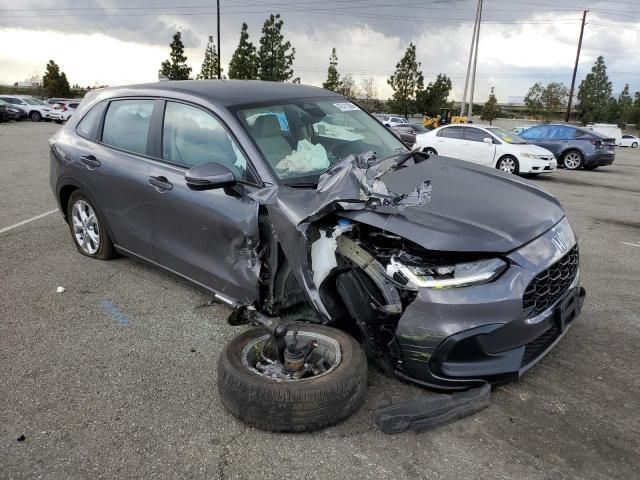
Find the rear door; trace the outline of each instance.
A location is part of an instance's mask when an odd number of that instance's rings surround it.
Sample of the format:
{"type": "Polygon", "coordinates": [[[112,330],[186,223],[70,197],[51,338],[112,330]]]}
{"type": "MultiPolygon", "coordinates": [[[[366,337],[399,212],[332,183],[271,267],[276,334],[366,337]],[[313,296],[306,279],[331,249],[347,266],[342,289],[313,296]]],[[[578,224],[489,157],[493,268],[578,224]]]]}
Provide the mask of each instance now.
{"type": "MultiPolygon", "coordinates": [[[[106,219],[117,246],[147,259],[153,259],[153,252],[151,242],[151,193],[148,183],[149,131],[153,110],[159,106],[158,101],[147,98],[114,100],[106,106],[106,112],[98,129],[98,143],[81,142],[76,153],[78,162],[84,173],[84,178],[89,184],[98,207],[106,219]]],[[[77,127],[80,135],[84,120],[93,112],[89,112],[77,127]]]]}
{"type": "Polygon", "coordinates": [[[223,295],[250,303],[256,298],[260,263],[256,253],[258,246],[258,205],[246,196],[254,179],[250,172],[246,158],[222,122],[210,112],[190,104],[167,101],[161,120],[153,123],[159,131],[156,154],[159,158],[150,165],[146,188],[153,193],[153,244],[157,260],[163,266],[223,295]],[[206,162],[217,162],[230,169],[240,183],[236,187],[196,191],[189,188],[185,181],[185,172],[190,168],[206,162]]]}
{"type": "Polygon", "coordinates": [[[434,142],[434,146],[439,155],[452,157],[455,158],[460,158],[463,133],[463,127],[459,126],[450,126],[439,129],[433,141],[434,142]]]}
{"type": "Polygon", "coordinates": [[[491,135],[481,129],[473,127],[463,127],[463,138],[460,149],[460,158],[471,162],[487,166],[492,166],[496,148],[494,144],[491,135]],[[493,143],[489,144],[484,142],[485,137],[491,139],[493,143]]]}

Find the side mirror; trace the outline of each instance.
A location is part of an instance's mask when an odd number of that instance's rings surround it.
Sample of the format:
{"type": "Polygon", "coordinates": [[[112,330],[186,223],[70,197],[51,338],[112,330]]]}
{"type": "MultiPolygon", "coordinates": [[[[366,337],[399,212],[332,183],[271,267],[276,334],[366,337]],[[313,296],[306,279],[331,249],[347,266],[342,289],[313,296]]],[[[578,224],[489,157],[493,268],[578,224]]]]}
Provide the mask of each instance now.
{"type": "Polygon", "coordinates": [[[483,142],[489,145],[493,145],[493,140],[491,138],[487,137],[486,136],[483,140],[483,142]]]}
{"type": "Polygon", "coordinates": [[[208,190],[233,186],[236,182],[234,174],[230,169],[218,163],[212,162],[208,162],[193,167],[185,173],[185,180],[188,187],[194,190],[208,190]]]}

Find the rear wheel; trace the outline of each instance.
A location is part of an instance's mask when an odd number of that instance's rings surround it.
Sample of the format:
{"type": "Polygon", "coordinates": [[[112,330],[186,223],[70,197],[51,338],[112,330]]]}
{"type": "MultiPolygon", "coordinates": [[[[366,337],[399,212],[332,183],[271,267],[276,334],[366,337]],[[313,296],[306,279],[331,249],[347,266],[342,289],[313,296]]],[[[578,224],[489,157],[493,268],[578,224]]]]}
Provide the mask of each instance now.
{"type": "Polygon", "coordinates": [[[582,154],[577,151],[573,150],[565,153],[562,158],[562,162],[565,168],[569,170],[576,170],[582,167],[584,162],[582,154]]]}
{"type": "Polygon", "coordinates": [[[506,173],[517,174],[519,171],[519,164],[516,158],[511,156],[505,156],[500,159],[496,165],[496,168],[506,173]]]}
{"type": "Polygon", "coordinates": [[[633,142],[631,146],[633,148],[637,148],[638,146],[638,142],[633,142]]]}
{"type": "Polygon", "coordinates": [[[423,149],[423,152],[428,154],[431,155],[438,155],[437,151],[434,149],[430,147],[423,149]]]}
{"type": "Polygon", "coordinates": [[[42,120],[42,116],[40,112],[36,111],[32,111],[34,112],[31,112],[29,116],[30,116],[31,121],[36,122],[38,122],[42,120]]]}
{"type": "Polygon", "coordinates": [[[113,244],[110,238],[103,222],[95,207],[89,198],[77,189],[70,197],[67,210],[67,219],[74,242],[79,252],[86,256],[103,260],[108,260],[114,256],[114,251],[113,244]]]}
{"type": "Polygon", "coordinates": [[[326,427],[344,420],[354,413],[364,402],[367,385],[367,360],[363,350],[354,338],[342,331],[326,326],[303,323],[298,326],[295,340],[291,331],[284,337],[289,346],[294,342],[315,342],[318,346],[302,360],[283,364],[272,358],[270,337],[262,327],[246,331],[229,342],[220,355],[218,366],[218,386],[222,403],[236,417],[251,426],[269,431],[288,432],[310,431],[326,427]],[[298,370],[288,369],[284,366],[297,366],[298,370]]]}

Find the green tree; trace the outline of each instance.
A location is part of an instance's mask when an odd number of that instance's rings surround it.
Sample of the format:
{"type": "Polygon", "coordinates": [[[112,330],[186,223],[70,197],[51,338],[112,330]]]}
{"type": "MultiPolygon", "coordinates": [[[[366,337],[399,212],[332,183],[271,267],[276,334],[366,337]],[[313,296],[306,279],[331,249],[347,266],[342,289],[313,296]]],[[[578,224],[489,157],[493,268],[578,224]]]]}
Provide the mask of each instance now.
{"type": "Polygon", "coordinates": [[[611,104],[610,100],[612,92],[612,85],[607,76],[605,62],[603,57],[599,56],[590,72],[580,84],[577,97],[579,101],[578,114],[578,118],[584,123],[588,123],[600,121],[607,119],[611,111],[611,104]]]}
{"type": "Polygon", "coordinates": [[[640,130],[640,91],[635,93],[635,97],[631,111],[629,117],[629,123],[635,124],[636,129],[640,130]]]}
{"type": "Polygon", "coordinates": [[[162,63],[160,73],[171,80],[188,80],[192,70],[186,63],[187,58],[184,52],[184,45],[181,39],[181,33],[178,31],[173,37],[173,39],[170,45],[171,50],[170,54],[170,58],[162,63]]]}
{"type": "Polygon", "coordinates": [[[445,107],[452,87],[452,81],[444,74],[438,74],[436,80],[428,84],[426,89],[417,93],[416,103],[419,111],[430,116],[434,116],[440,113],[441,109],[445,107]]]}
{"type": "Polygon", "coordinates": [[[292,66],[295,56],[295,50],[289,41],[285,41],[282,31],[283,21],[278,14],[274,16],[273,14],[264,22],[258,55],[258,77],[262,80],[278,81],[282,82],[290,80],[293,76],[292,66]]]}
{"type": "Polygon", "coordinates": [[[322,84],[323,88],[336,92],[337,92],[340,86],[340,76],[337,69],[338,60],[336,51],[335,47],[332,49],[332,53],[329,60],[329,64],[327,76],[327,80],[322,84]]]}
{"type": "Polygon", "coordinates": [[[525,104],[529,115],[535,118],[546,122],[550,122],[559,115],[562,108],[567,103],[568,95],[568,88],[562,83],[552,82],[545,87],[539,82],[531,87],[525,98],[525,104]]]}
{"type": "Polygon", "coordinates": [[[411,42],[402,59],[396,65],[396,69],[387,82],[394,92],[391,100],[388,105],[394,110],[406,117],[409,113],[413,113],[416,109],[416,97],[423,90],[424,78],[420,68],[421,64],[416,59],[416,46],[411,42]]]}
{"type": "Polygon", "coordinates": [[[248,27],[246,23],[243,23],[241,31],[239,43],[230,61],[228,74],[230,79],[254,79],[258,78],[258,63],[256,47],[249,40],[248,27]]]}
{"type": "Polygon", "coordinates": [[[484,105],[482,110],[481,117],[482,120],[489,121],[489,124],[492,125],[492,121],[497,118],[500,113],[500,107],[498,106],[496,97],[494,91],[494,87],[491,87],[490,95],[487,101],[484,105]]]}
{"type": "Polygon", "coordinates": [[[67,97],[71,95],[69,83],[65,73],[61,71],[58,65],[51,59],[46,66],[45,73],[42,78],[42,85],[48,97],[67,97]]]}
{"type": "Polygon", "coordinates": [[[625,128],[627,123],[632,123],[632,114],[633,110],[634,102],[630,94],[629,88],[629,84],[625,84],[625,85],[617,100],[618,112],[618,117],[615,121],[618,123],[621,128],[625,128]]]}
{"type": "Polygon", "coordinates": [[[197,75],[197,79],[218,79],[222,78],[222,71],[218,71],[218,57],[214,42],[213,41],[213,36],[209,36],[208,42],[205,50],[205,54],[200,73],[197,75]]]}

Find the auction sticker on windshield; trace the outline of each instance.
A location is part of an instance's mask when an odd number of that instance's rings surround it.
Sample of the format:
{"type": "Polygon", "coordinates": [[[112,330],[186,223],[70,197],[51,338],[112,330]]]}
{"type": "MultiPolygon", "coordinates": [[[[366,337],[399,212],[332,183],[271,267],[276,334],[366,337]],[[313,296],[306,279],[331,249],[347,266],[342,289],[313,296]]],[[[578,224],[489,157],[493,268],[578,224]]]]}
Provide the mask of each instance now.
{"type": "Polygon", "coordinates": [[[333,105],[341,111],[343,112],[350,111],[356,111],[361,109],[353,103],[346,102],[342,102],[344,103],[334,103],[333,105]]]}

